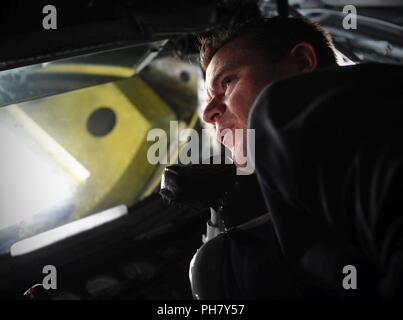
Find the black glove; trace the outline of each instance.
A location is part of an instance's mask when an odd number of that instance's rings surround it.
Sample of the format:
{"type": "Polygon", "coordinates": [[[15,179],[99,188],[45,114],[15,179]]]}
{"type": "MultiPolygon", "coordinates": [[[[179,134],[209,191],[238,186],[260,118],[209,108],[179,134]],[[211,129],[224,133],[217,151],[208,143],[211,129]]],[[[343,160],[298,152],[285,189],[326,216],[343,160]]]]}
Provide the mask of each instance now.
{"type": "Polygon", "coordinates": [[[161,182],[160,194],[164,200],[170,204],[186,205],[198,209],[203,209],[209,207],[216,207],[220,198],[221,198],[234,187],[236,179],[236,167],[232,164],[194,164],[190,165],[173,165],[165,168],[161,182]]]}

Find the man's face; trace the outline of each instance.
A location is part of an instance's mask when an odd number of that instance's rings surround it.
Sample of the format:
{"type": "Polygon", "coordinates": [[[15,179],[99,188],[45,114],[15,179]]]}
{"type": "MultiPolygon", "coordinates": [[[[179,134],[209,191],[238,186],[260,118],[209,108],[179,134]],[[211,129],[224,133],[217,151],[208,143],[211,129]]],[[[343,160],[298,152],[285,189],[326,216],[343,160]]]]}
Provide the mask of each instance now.
{"type": "Polygon", "coordinates": [[[273,67],[266,61],[260,51],[247,48],[245,42],[242,38],[238,38],[221,47],[213,57],[208,66],[206,72],[206,83],[208,103],[203,112],[203,120],[208,123],[215,124],[218,140],[231,150],[234,162],[239,166],[244,162],[246,151],[246,131],[249,112],[257,96],[263,88],[273,80],[273,67]],[[236,139],[235,129],[243,129],[242,139],[236,139]],[[228,133],[229,129],[232,133],[228,133]]]}

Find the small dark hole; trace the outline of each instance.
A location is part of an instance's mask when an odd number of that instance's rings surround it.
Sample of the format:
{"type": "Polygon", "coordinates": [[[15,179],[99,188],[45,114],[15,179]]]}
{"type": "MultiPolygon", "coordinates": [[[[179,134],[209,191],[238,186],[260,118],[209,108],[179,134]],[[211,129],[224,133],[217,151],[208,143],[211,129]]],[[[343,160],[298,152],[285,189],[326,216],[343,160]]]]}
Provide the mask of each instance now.
{"type": "Polygon", "coordinates": [[[180,74],[180,80],[185,83],[189,82],[190,78],[190,76],[188,72],[186,71],[182,71],[180,74]]]}
{"type": "Polygon", "coordinates": [[[113,129],[116,123],[116,117],[115,113],[111,108],[107,107],[100,107],[93,112],[89,117],[87,123],[87,129],[93,136],[100,137],[104,136],[110,133],[113,129]]]}

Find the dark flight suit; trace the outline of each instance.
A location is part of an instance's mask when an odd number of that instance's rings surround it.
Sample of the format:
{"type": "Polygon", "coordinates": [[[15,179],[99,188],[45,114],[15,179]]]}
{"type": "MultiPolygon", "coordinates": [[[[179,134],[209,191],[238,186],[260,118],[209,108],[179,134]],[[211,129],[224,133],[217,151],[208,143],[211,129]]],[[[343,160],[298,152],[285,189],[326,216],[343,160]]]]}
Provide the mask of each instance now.
{"type": "Polygon", "coordinates": [[[233,228],[208,242],[198,252],[192,281],[201,299],[289,299],[302,298],[327,299],[398,298],[403,296],[403,67],[378,64],[362,64],[353,66],[332,68],[297,76],[273,83],[265,88],[256,100],[249,118],[249,128],[256,130],[255,159],[256,172],[269,213],[246,224],[233,228]],[[353,265],[357,271],[357,290],[346,290],[343,286],[343,266],[353,265]]]}

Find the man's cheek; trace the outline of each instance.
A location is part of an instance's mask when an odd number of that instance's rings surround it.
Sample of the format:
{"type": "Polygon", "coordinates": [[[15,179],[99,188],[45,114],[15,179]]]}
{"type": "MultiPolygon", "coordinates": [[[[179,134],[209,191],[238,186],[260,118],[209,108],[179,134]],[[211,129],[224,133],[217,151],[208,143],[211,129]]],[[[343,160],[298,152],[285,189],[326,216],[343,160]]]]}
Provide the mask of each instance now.
{"type": "Polygon", "coordinates": [[[251,108],[252,104],[254,100],[250,99],[249,100],[246,92],[244,95],[238,95],[234,97],[234,101],[233,104],[234,108],[233,112],[238,120],[240,124],[240,126],[246,126],[249,112],[251,108]]]}

